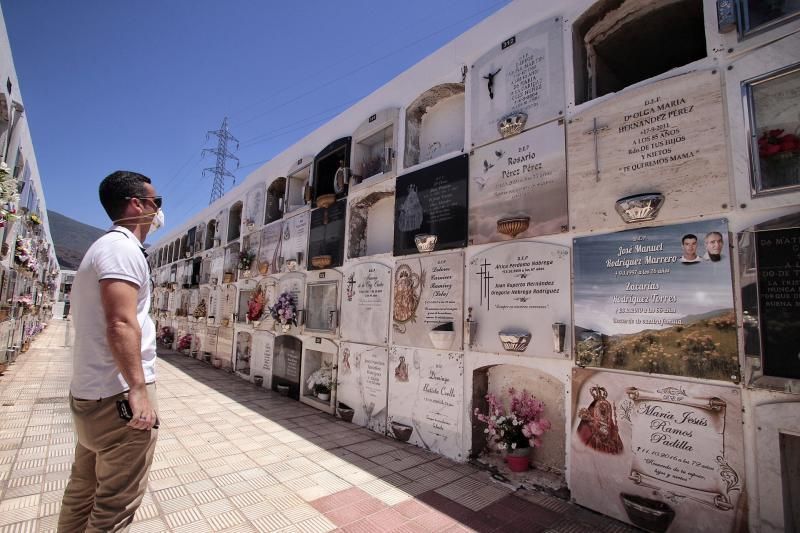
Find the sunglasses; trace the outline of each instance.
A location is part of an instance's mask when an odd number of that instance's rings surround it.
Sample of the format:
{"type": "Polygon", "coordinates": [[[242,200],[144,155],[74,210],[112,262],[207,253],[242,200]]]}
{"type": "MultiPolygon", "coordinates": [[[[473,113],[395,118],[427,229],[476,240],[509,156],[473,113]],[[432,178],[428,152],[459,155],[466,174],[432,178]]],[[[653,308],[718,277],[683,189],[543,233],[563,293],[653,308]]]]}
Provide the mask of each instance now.
{"type": "Polygon", "coordinates": [[[144,199],[149,199],[153,200],[154,205],[159,209],[162,207],[162,197],[160,196],[142,196],[138,197],[126,197],[123,199],[128,200],[132,200],[133,198],[144,199]]]}

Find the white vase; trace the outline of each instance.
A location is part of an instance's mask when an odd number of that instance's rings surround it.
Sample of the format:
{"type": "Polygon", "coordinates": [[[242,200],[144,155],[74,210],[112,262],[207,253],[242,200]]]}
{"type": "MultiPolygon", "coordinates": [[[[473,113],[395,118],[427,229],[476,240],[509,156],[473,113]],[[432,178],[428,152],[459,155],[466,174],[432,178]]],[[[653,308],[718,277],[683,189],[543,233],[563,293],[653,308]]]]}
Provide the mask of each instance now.
{"type": "Polygon", "coordinates": [[[329,401],[330,399],[330,393],[318,393],[317,397],[322,401],[329,401]]]}

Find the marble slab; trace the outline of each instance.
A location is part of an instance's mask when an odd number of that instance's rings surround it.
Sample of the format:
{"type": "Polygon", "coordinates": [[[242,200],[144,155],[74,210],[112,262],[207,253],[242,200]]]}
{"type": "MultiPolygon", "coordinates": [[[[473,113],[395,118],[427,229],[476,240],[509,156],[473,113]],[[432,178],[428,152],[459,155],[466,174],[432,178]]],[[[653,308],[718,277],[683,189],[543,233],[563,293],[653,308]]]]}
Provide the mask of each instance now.
{"type": "Polygon", "coordinates": [[[352,264],[344,269],[343,282],[343,293],[341,307],[341,335],[343,339],[366,344],[386,345],[388,341],[390,314],[391,290],[391,267],[375,262],[363,262],[365,263],[352,264]]]}
{"type": "Polygon", "coordinates": [[[462,252],[435,255],[416,256],[397,260],[393,280],[392,343],[400,345],[448,350],[460,350],[462,346],[463,332],[463,289],[464,257],[462,252]],[[451,324],[450,331],[433,331],[436,327],[443,329],[447,324],[451,324]]]}
{"type": "Polygon", "coordinates": [[[428,350],[393,346],[389,354],[389,390],[387,434],[399,440],[408,442],[458,461],[462,460],[461,441],[463,402],[463,353],[428,350]]]}
{"type": "Polygon", "coordinates": [[[472,117],[471,137],[473,146],[480,146],[499,139],[498,121],[510,114],[521,113],[527,115],[525,125],[529,128],[564,115],[565,105],[562,18],[556,17],[541,22],[512,36],[498,35],[502,42],[498,42],[472,65],[470,76],[471,86],[470,109],[472,117]]]}
{"type": "Polygon", "coordinates": [[[476,149],[470,158],[469,203],[469,244],[479,244],[557,233],[567,231],[567,198],[565,136],[563,121],[547,124],[513,137],[476,149]]]}
{"type": "Polygon", "coordinates": [[[343,342],[339,350],[336,397],[337,403],[337,416],[358,425],[382,434],[386,432],[389,367],[388,348],[355,343],[343,342]]]}
{"type": "Polygon", "coordinates": [[[538,242],[520,241],[494,246],[475,256],[470,260],[468,272],[469,284],[469,307],[472,321],[477,324],[472,345],[473,350],[522,356],[569,357],[571,353],[571,337],[568,333],[571,325],[570,274],[570,256],[568,247],[538,242]],[[509,334],[530,335],[530,339],[525,347],[506,339],[505,346],[501,338],[502,333],[509,334]],[[554,334],[563,334],[563,341],[556,345],[554,334]]]}
{"type": "Polygon", "coordinates": [[[746,529],[746,508],[741,393],[739,388],[597,370],[575,368],[573,372],[573,411],[571,432],[570,490],[573,498],[580,505],[651,531],[731,532],[746,529]]]}

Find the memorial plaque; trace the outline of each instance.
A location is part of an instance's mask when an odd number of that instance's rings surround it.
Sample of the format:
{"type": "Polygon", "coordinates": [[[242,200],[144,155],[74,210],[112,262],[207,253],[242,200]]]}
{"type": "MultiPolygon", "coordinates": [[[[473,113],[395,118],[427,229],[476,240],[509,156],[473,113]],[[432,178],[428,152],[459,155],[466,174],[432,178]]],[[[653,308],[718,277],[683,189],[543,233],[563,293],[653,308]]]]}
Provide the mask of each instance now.
{"type": "Polygon", "coordinates": [[[800,229],[794,228],[763,230],[756,233],[756,249],[757,279],[759,303],[759,321],[762,346],[763,375],[793,379],[800,379],[800,358],[798,358],[798,346],[800,346],[800,229]]]}
{"type": "Polygon", "coordinates": [[[469,244],[478,244],[557,233],[567,230],[567,195],[564,123],[553,122],[522,134],[478,149],[470,157],[469,204],[469,244]]]}
{"type": "Polygon", "coordinates": [[[247,195],[245,201],[245,210],[243,223],[245,227],[245,232],[250,231],[247,225],[260,225],[264,218],[263,211],[265,207],[265,190],[263,185],[260,185],[250,190],[247,195]]]}
{"type": "Polygon", "coordinates": [[[216,348],[214,356],[222,361],[222,367],[230,369],[232,365],[233,345],[233,327],[222,327],[218,329],[216,348]]]}
{"type": "Polygon", "coordinates": [[[396,263],[393,283],[392,342],[400,345],[447,350],[460,350],[462,346],[463,330],[463,283],[464,261],[463,254],[459,252],[432,256],[423,256],[400,260],[396,263]]]}
{"type": "Polygon", "coordinates": [[[722,219],[634,230],[617,233],[574,239],[574,314],[577,364],[650,373],[668,374],[739,382],[739,372],[736,323],[733,304],[727,221],[722,219]]]}
{"type": "Polygon", "coordinates": [[[261,229],[259,237],[259,247],[257,257],[258,267],[260,272],[264,270],[265,264],[268,273],[277,273],[281,271],[282,259],[282,245],[284,220],[279,220],[266,226],[261,229]]]}
{"type": "Polygon", "coordinates": [[[281,271],[286,272],[305,268],[306,260],[306,253],[309,235],[309,211],[304,213],[283,219],[282,226],[282,240],[280,245],[281,249],[279,255],[282,264],[281,271]]]}
{"type": "Polygon", "coordinates": [[[315,257],[330,256],[331,262],[327,268],[342,266],[344,248],[345,232],[346,198],[333,203],[330,207],[314,209],[311,213],[311,221],[310,238],[308,248],[308,269],[317,268],[311,263],[315,257]]]}
{"type": "Polygon", "coordinates": [[[570,357],[571,352],[571,336],[567,333],[571,322],[570,295],[570,268],[569,249],[563,246],[532,242],[516,242],[495,246],[472,258],[469,265],[470,302],[471,320],[476,323],[475,334],[471,348],[478,351],[526,356],[570,357]],[[521,339],[517,343],[508,336],[513,334],[521,339]]]}
{"type": "Polygon", "coordinates": [[[338,416],[353,423],[382,434],[386,433],[388,382],[388,348],[343,342],[339,351],[336,398],[338,416]]]}
{"type": "Polygon", "coordinates": [[[423,234],[437,236],[435,250],[441,250],[466,247],[467,237],[468,156],[465,154],[398,177],[397,182],[395,207],[394,256],[406,255],[419,252],[415,243],[415,236],[423,234]]]}
{"type": "Polygon", "coordinates": [[[388,334],[390,315],[391,285],[391,268],[380,263],[366,262],[352,265],[345,269],[344,274],[342,306],[341,335],[343,339],[362,343],[384,345],[388,344],[388,334]]]}
{"type": "Polygon", "coordinates": [[[224,250],[220,249],[215,249],[212,255],[211,264],[211,271],[210,275],[212,283],[221,283],[223,279],[224,263],[224,250]]]}
{"type": "Polygon", "coordinates": [[[213,326],[209,325],[206,329],[206,334],[203,342],[202,343],[202,348],[204,355],[209,354],[215,354],[217,349],[217,343],[219,330],[219,326],[213,326]]]}
{"type": "Polygon", "coordinates": [[[573,369],[573,406],[571,435],[570,490],[578,504],[650,531],[734,532],[746,529],[746,514],[741,394],[738,388],[586,369],[573,369]]]}
{"type": "Polygon", "coordinates": [[[252,339],[252,359],[251,363],[254,376],[262,376],[264,380],[263,386],[271,389],[273,357],[273,351],[275,340],[275,336],[265,331],[254,331],[252,339]]]}
{"type": "Polygon", "coordinates": [[[517,113],[527,114],[525,125],[528,128],[562,116],[565,108],[562,21],[557,17],[539,23],[499,43],[475,62],[471,70],[471,92],[472,140],[473,146],[480,146],[499,139],[498,123],[505,117],[517,113]]]}
{"type": "Polygon", "coordinates": [[[273,352],[272,378],[272,389],[280,392],[279,387],[288,387],[288,396],[296,400],[299,400],[300,388],[300,368],[302,352],[302,341],[298,338],[287,335],[280,335],[275,338],[275,344],[273,352]]]}
{"type": "Polygon", "coordinates": [[[726,114],[722,101],[720,74],[715,70],[695,72],[674,77],[631,90],[592,107],[569,121],[567,137],[569,180],[569,219],[573,230],[580,231],[604,229],[626,225],[614,209],[617,200],[636,194],[657,192],[665,196],[657,218],[660,222],[725,211],[730,202],[727,154],[727,136],[724,121],[726,114]]]}
{"type": "Polygon", "coordinates": [[[387,434],[399,440],[408,442],[458,461],[463,458],[461,449],[463,400],[463,353],[426,350],[411,348],[391,347],[389,358],[389,393],[387,434]]]}

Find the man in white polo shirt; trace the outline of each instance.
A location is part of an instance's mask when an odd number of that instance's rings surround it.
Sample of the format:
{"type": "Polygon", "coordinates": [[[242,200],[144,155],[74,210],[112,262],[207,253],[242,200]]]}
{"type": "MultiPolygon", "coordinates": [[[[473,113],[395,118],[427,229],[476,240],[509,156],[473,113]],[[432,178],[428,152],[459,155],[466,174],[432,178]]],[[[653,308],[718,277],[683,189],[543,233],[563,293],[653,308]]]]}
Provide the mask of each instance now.
{"type": "Polygon", "coordinates": [[[72,291],[72,313],[75,336],[73,351],[73,376],[70,388],[70,404],[77,436],[75,459],[63,499],[58,526],[58,532],[94,532],[127,531],[143,498],[157,438],[157,404],[155,384],[156,338],[154,325],[148,314],[151,298],[149,269],[142,244],[151,228],[158,229],[164,222],[161,200],[147,177],[133,172],[117,171],[106,177],[99,187],[100,201],[114,225],[88,249],[76,274],[72,291]],[[130,420],[123,419],[117,403],[128,400],[130,420]]]}

